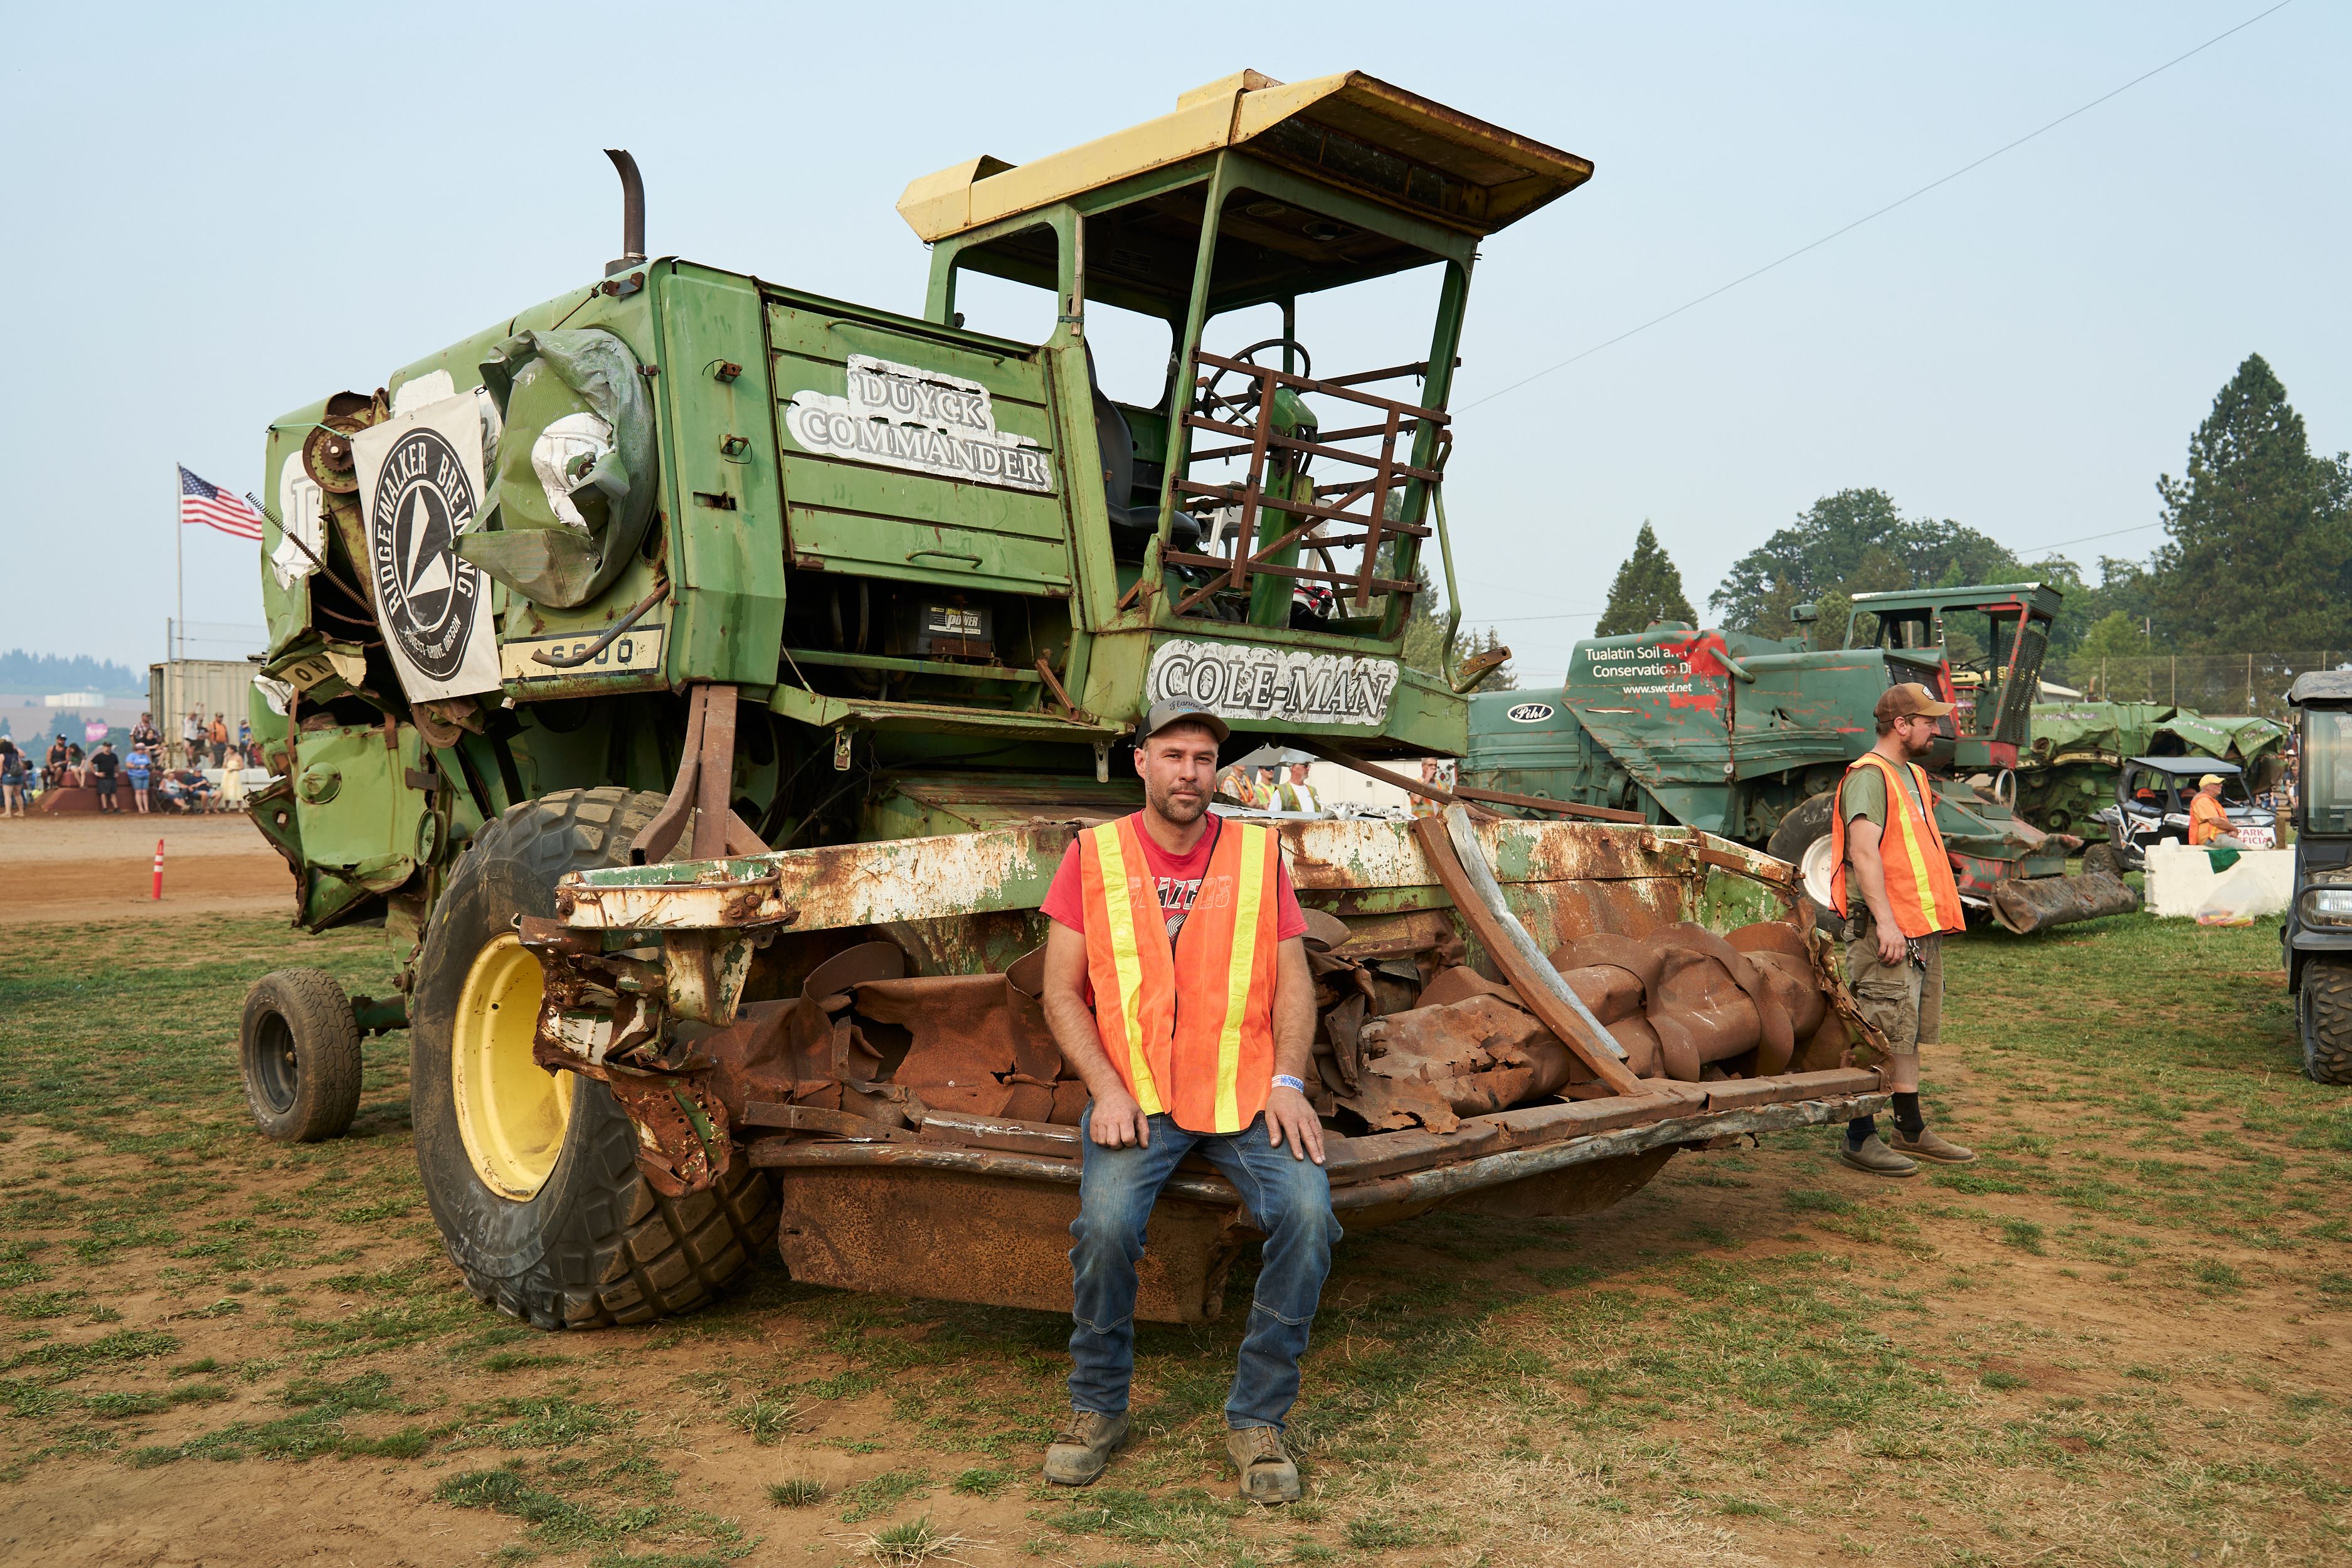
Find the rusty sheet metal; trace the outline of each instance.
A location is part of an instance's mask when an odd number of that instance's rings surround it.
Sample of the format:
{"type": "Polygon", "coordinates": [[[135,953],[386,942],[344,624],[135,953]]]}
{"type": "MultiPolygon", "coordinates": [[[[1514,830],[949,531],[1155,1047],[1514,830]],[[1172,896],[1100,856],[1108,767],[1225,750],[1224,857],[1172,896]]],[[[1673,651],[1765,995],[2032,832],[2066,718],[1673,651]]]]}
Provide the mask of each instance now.
{"type": "Polygon", "coordinates": [[[1725,1111],[1706,1110],[1530,1148],[1512,1150],[1334,1188],[1333,1204],[1338,1211],[1375,1210],[1390,1205],[1425,1205],[1540,1175],[1572,1165],[1674,1145],[1702,1143],[1718,1136],[1835,1123],[1885,1111],[1892,1105],[1891,1094],[1870,1092],[1776,1103],[1725,1111]]]}
{"type": "Polygon", "coordinates": [[[1013,987],[1003,974],[922,976],[863,984],[855,990],[855,1007],[860,1016],[908,1030],[910,1046],[892,1073],[892,1080],[916,1093],[929,1109],[1043,1122],[1053,1116],[1056,1087],[1064,1064],[1038,1002],[1013,987]]]}
{"type": "Polygon", "coordinates": [[[752,939],[725,931],[677,931],[661,946],[667,1005],[680,1018],[721,1026],[732,1021],[749,973],[753,953],[752,939]]]}
{"type": "MultiPolygon", "coordinates": [[[[783,1184],[778,1245],[794,1281],[934,1299],[958,1300],[1066,1314],[1073,1304],[1068,1232],[1078,1208],[1076,1185],[892,1163],[839,1167],[799,1166],[783,1184]]],[[[1191,1324],[1219,1316],[1227,1270],[1246,1237],[1236,1229],[1234,1206],[1164,1194],[1149,1217],[1145,1254],[1138,1262],[1137,1318],[1191,1324]]]]}
{"type": "Polygon", "coordinates": [[[633,1125],[637,1139],[636,1163],[655,1190],[673,1198],[708,1188],[729,1170],[733,1155],[729,1122],[724,1107],[692,1082],[674,1078],[650,1076],[615,1068],[574,1069],[603,1078],[633,1125]]]}
{"type": "MultiPolygon", "coordinates": [[[[1066,1227],[1076,1213],[1076,1160],[973,1148],[865,1142],[793,1142],[777,1138],[754,1145],[754,1163],[787,1170],[779,1246],[796,1279],[830,1286],[1062,1311],[1070,1308],[1066,1227]]],[[[1874,1074],[1850,1072],[1780,1079],[1772,1089],[1806,1098],[1717,1111],[1687,1095],[1675,1107],[1623,1100],[1507,1113],[1475,1123],[1483,1137],[1444,1139],[1415,1132],[1350,1141],[1350,1144],[1407,1143],[1402,1173],[1376,1148],[1345,1166],[1335,1158],[1334,1205],[1359,1230],[1443,1206],[1521,1217],[1579,1215],[1620,1200],[1651,1178],[1675,1150],[1738,1133],[1822,1124],[1885,1110],[1890,1097],[1874,1091],[1821,1093],[1825,1087],[1874,1085],[1874,1074]],[[1535,1118],[1559,1110],[1647,1118],[1643,1122],[1522,1144],[1511,1123],[1540,1131],[1535,1118]]],[[[1236,1192],[1220,1177],[1178,1174],[1151,1217],[1137,1315],[1150,1321],[1197,1322],[1218,1312],[1226,1267],[1252,1232],[1236,1192]]]]}
{"type": "Polygon", "coordinates": [[[584,871],[565,878],[556,894],[556,915],[571,927],[622,931],[675,931],[789,922],[799,931],[825,930],[1038,906],[1073,835],[1067,826],[1038,826],[786,851],[766,856],[584,871]]]}
{"type": "MultiPolygon", "coordinates": [[[[1622,1201],[1646,1185],[1678,1151],[1678,1145],[1664,1145],[1646,1151],[1585,1161],[1494,1186],[1477,1189],[1443,1205],[1448,1210],[1513,1219],[1569,1218],[1592,1213],[1622,1201]]],[[[1364,1226],[1369,1210],[1353,1211],[1350,1224],[1364,1226]]]]}
{"type": "MultiPolygon", "coordinates": [[[[574,929],[665,931],[786,923],[805,931],[1036,908],[1074,835],[1066,824],[1040,824],[961,834],[844,845],[751,857],[583,871],[566,878],[557,893],[557,917],[574,929]]],[[[1716,870],[1769,882],[1780,863],[1691,828],[1630,829],[1611,825],[1496,821],[1477,826],[1478,839],[1499,881],[1522,889],[1529,909],[1586,883],[1658,884],[1639,894],[1668,919],[1685,918],[1687,887],[1716,870]]],[[[1374,820],[1318,820],[1278,825],[1286,862],[1297,890],[1318,902],[1357,900],[1339,913],[1377,913],[1384,897],[1394,912],[1444,906],[1448,900],[1406,824],[1374,820]]]]}
{"type": "Polygon", "coordinates": [[[1612,1097],[1516,1109],[1464,1120],[1456,1131],[1444,1136],[1417,1129],[1356,1138],[1330,1146],[1327,1165],[1334,1188],[1511,1149],[1530,1148],[1603,1131],[1647,1124],[1709,1107],[1715,1090],[1741,1090],[1745,1095],[1739,1106],[1866,1093],[1882,1087],[1878,1073],[1867,1068],[1841,1068],[1700,1086],[1661,1084],[1662,1095],[1640,1098],[1612,1097]]]}

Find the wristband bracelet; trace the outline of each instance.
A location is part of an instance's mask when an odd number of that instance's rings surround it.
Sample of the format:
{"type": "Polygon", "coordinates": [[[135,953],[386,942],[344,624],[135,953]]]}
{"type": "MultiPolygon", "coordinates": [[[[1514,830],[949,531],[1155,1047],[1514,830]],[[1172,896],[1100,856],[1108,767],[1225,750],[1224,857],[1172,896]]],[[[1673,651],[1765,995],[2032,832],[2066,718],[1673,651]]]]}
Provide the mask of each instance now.
{"type": "Polygon", "coordinates": [[[1289,1075],[1276,1074],[1272,1079],[1270,1087],[1286,1088],[1303,1094],[1306,1087],[1302,1079],[1289,1075]]]}

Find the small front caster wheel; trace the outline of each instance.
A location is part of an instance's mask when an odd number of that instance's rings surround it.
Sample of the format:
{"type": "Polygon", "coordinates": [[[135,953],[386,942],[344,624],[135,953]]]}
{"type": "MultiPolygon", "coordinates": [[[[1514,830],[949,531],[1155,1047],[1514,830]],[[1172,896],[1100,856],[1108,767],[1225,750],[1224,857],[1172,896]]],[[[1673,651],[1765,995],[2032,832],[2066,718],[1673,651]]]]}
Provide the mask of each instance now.
{"type": "Polygon", "coordinates": [[[260,1132],[277,1141],[308,1142],[339,1137],[348,1129],[357,1111],[362,1079],[361,1036],[349,998],[339,983],[321,970],[296,968],[273,972],[257,982],[248,994],[242,1019],[240,1061],[244,1091],[260,1132]]]}

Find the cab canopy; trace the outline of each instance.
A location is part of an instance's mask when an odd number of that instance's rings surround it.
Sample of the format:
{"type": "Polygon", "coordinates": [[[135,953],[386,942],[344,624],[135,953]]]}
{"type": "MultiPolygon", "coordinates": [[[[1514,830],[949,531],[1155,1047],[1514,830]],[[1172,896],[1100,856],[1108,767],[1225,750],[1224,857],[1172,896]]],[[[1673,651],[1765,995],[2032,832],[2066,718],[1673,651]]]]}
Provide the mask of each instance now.
{"type": "Polygon", "coordinates": [[[1353,642],[1396,642],[1417,589],[1421,543],[1444,519],[1433,496],[1452,448],[1446,411],[1471,270],[1483,239],[1586,182],[1590,163],[1353,70],[1289,85],[1247,69],[1182,95],[1169,115],[1020,166],[982,155],[910,184],[898,208],[932,251],[926,319],[959,329],[958,278],[970,271],[1053,292],[1058,300],[1046,350],[1081,363],[1090,389],[1115,562],[1139,572],[1118,598],[1160,628],[1248,626],[1353,642]],[[1426,355],[1405,363],[1343,367],[1300,339],[1298,299],[1423,267],[1440,269],[1426,355]],[[1104,394],[1086,335],[1090,304],[1132,311],[1167,325],[1166,378],[1152,402],[1115,403],[1104,394]],[[1255,342],[1207,350],[1203,332],[1222,317],[1267,304],[1280,310],[1278,335],[1242,324],[1255,342]]]}
{"type": "MultiPolygon", "coordinates": [[[[1280,193],[1224,181],[1235,201],[1221,215],[1208,314],[1297,295],[1437,260],[1466,246],[1426,244],[1438,234],[1470,242],[1503,228],[1590,179],[1591,163],[1354,70],[1289,84],[1247,69],[1181,95],[1172,113],[1019,166],[984,154],[910,183],[897,208],[926,243],[952,242],[1066,203],[1087,215],[1083,270],[1088,296],[1162,317],[1181,317],[1192,288],[1209,187],[1202,177],[1220,153],[1236,152],[1339,200],[1290,202],[1280,193]]],[[[961,266],[1051,288],[1055,284],[1055,247],[1051,232],[1017,226],[978,245],[954,245],[961,266]]]]}

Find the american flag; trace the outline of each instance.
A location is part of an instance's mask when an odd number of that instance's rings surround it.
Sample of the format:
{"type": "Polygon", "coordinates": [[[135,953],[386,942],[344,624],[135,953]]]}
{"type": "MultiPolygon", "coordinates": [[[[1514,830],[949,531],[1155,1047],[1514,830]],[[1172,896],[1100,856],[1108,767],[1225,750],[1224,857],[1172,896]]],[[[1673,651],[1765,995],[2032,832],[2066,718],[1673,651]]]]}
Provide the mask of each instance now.
{"type": "Polygon", "coordinates": [[[245,502],[179,465],[180,492],[180,521],[183,525],[200,523],[242,539],[259,541],[262,537],[262,519],[245,502]]]}

